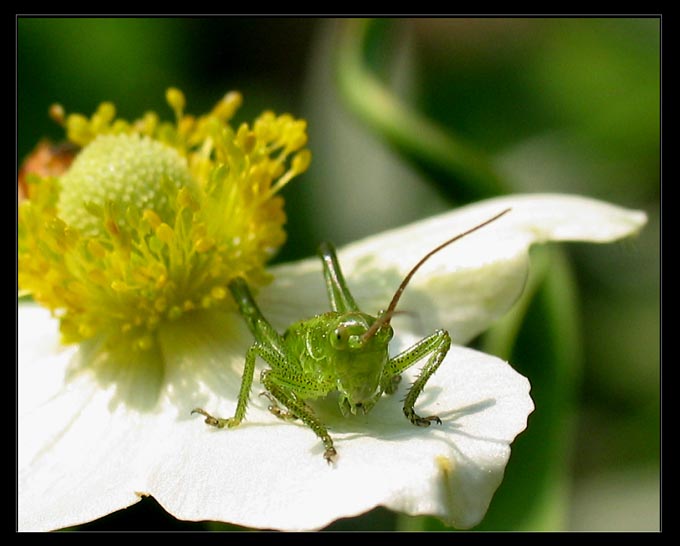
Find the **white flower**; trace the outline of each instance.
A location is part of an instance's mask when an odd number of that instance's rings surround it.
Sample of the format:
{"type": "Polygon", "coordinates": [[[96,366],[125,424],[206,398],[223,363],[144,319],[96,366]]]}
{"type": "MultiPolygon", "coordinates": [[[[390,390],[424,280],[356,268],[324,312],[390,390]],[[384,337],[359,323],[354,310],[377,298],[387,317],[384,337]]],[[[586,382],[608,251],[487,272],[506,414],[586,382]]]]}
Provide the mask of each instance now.
{"type": "MultiPolygon", "coordinates": [[[[393,318],[395,353],[438,328],[447,328],[455,344],[417,402],[421,414],[437,413],[444,423],[423,429],[410,424],[402,415],[400,399],[419,365],[408,371],[398,393],[382,398],[368,416],[341,418],[335,405],[320,405],[318,414],[329,427],[339,455],[334,466],[324,461],[322,444],[307,426],[279,420],[269,413],[259,385],[254,384],[246,420],[236,429],[217,431],[189,411],[198,405],[223,418],[233,415],[246,351],[252,339],[239,314],[220,311],[193,312],[159,326],[159,350],[104,352],[91,340],[70,346],[59,346],[59,322],[37,305],[21,304],[18,315],[19,473],[18,525],[20,530],[50,530],[87,522],[128,506],[151,494],[175,518],[190,520],[219,520],[252,527],[286,530],[312,530],[381,505],[404,513],[437,515],[455,527],[468,528],[480,522],[503,475],[513,439],[525,428],[533,408],[529,382],[499,358],[461,347],[510,308],[522,292],[528,269],[528,249],[532,243],[562,240],[609,242],[635,233],[645,223],[645,215],[589,199],[556,195],[524,195],[486,201],[349,245],[339,251],[339,259],[358,304],[365,312],[376,313],[386,306],[401,279],[420,257],[439,243],[511,206],[512,211],[496,222],[463,239],[433,257],[416,273],[398,307],[407,312],[393,318]]],[[[281,332],[292,322],[328,309],[319,259],[313,258],[269,269],[275,280],[256,295],[263,312],[281,332]]]]}

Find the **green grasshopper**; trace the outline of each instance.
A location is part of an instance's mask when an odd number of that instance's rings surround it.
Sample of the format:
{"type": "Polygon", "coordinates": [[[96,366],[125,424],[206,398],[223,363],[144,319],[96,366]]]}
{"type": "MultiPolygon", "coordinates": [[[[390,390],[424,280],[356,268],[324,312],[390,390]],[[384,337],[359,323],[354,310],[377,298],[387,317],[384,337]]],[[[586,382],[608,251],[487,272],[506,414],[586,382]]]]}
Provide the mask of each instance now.
{"type": "Polygon", "coordinates": [[[403,413],[413,425],[427,427],[433,422],[442,423],[437,415],[422,417],[415,412],[414,405],[428,380],[436,371],[450,348],[451,338],[446,330],[438,330],[391,359],[388,353],[388,345],[394,334],[390,322],[402,293],[417,270],[433,255],[452,243],[494,221],[507,213],[507,209],[488,220],[446,241],[425,255],[406,275],[387,308],[376,317],[360,311],[345,281],[333,246],[329,243],[321,243],[319,250],[331,311],[294,323],[282,336],[273,328],[260,311],[245,280],[238,278],[230,283],[229,288],[255,340],[247,353],[235,415],[230,418],[216,418],[199,407],[191,411],[205,416],[205,423],[219,428],[239,426],[245,416],[254,374],[256,360],[258,356],[270,366],[262,371],[260,378],[270,402],[269,411],[283,420],[301,420],[319,437],[325,447],[324,458],[331,464],[337,455],[331,435],[306,401],[325,397],[338,390],[339,408],[343,416],[369,412],[384,393],[391,394],[396,391],[403,372],[425,357],[430,357],[403,400],[403,413]],[[281,410],[277,402],[287,408],[281,410]]]}

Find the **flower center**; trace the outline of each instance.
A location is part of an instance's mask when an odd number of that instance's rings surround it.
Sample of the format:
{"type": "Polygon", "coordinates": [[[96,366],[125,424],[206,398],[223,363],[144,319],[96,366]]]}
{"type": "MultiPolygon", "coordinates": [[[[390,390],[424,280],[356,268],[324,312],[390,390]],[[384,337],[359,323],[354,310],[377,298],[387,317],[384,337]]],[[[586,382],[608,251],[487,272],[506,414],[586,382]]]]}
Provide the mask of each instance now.
{"type": "Polygon", "coordinates": [[[100,336],[110,345],[131,344],[134,349],[147,350],[155,344],[158,325],[195,310],[230,305],[227,284],[239,275],[255,286],[268,280],[264,265],[285,240],[283,202],[277,191],[292,178],[307,169],[311,156],[306,149],[306,122],[265,111],[251,127],[244,123],[236,131],[227,123],[240,103],[240,94],[227,94],[209,114],[198,118],[183,114],[184,98],[178,90],[170,90],[167,97],[176,114],[176,125],[160,122],[153,112],[132,123],[116,119],[114,106],[105,102],[90,119],[71,114],[64,122],[70,139],[83,148],[60,178],[27,176],[29,197],[19,207],[19,287],[58,316],[63,342],[72,343],[100,336]]]}
{"type": "Polygon", "coordinates": [[[166,184],[177,189],[194,186],[186,161],[176,150],[149,138],[134,134],[100,135],[78,155],[69,169],[61,179],[61,188],[58,207],[61,218],[87,235],[102,235],[104,227],[98,217],[90,211],[102,208],[110,202],[122,209],[129,206],[142,210],[151,209],[162,219],[168,221],[172,211],[166,184]]]}

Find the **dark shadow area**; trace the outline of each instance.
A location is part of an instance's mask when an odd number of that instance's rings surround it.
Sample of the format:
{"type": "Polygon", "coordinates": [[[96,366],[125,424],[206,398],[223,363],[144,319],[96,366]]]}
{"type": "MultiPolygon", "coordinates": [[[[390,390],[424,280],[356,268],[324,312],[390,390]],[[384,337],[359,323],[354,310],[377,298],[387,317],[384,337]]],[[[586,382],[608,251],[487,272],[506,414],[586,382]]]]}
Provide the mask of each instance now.
{"type": "MultiPolygon", "coordinates": [[[[80,526],[64,529],[64,531],[86,531],[90,532],[113,531],[204,531],[209,529],[204,522],[189,522],[177,520],[170,515],[151,497],[146,497],[136,504],[128,508],[113,513],[94,521],[80,526]]],[[[234,529],[242,529],[235,526],[234,529]]]]}
{"type": "MultiPolygon", "coordinates": [[[[238,532],[251,532],[248,528],[221,522],[192,522],[178,520],[166,512],[158,502],[151,497],[145,497],[138,503],[128,508],[115,512],[97,520],[80,526],[66,528],[61,532],[92,532],[129,531],[194,532],[206,531],[219,532],[231,531],[238,532]]],[[[366,513],[353,518],[342,518],[332,523],[320,531],[342,532],[355,530],[359,528],[366,531],[387,531],[394,530],[398,517],[397,513],[382,507],[379,507],[366,513]]]]}

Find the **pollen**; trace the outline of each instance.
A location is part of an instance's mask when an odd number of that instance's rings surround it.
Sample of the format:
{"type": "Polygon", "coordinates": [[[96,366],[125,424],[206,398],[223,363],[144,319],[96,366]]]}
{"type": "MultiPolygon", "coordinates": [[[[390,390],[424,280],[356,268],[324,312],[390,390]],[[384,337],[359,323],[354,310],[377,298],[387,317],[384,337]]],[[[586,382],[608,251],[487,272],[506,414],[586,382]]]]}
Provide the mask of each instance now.
{"type": "Polygon", "coordinates": [[[238,92],[227,93],[208,114],[196,117],[185,113],[186,101],[180,90],[170,89],[165,96],[174,114],[173,122],[164,122],[153,111],[132,122],[116,118],[114,104],[104,102],[90,118],[79,114],[66,115],[61,107],[58,118],[76,152],[74,161],[63,171],[26,174],[27,196],[18,207],[19,287],[59,318],[63,343],[77,343],[97,336],[114,345],[125,341],[133,350],[146,351],[155,345],[157,330],[164,322],[201,309],[233,306],[226,287],[235,277],[242,276],[255,286],[268,280],[265,264],[285,241],[285,216],[280,189],[309,166],[305,122],[287,114],[263,113],[252,125],[243,122],[235,130],[229,123],[243,100],[238,92]]]}
{"type": "Polygon", "coordinates": [[[100,135],[78,155],[69,169],[61,178],[61,190],[59,198],[60,216],[69,224],[80,229],[82,233],[89,235],[101,235],[103,228],[101,221],[85,204],[95,205],[99,210],[109,203],[116,203],[120,208],[129,206],[141,210],[150,209],[163,220],[170,217],[173,207],[169,198],[170,192],[163,185],[168,184],[177,189],[194,185],[186,160],[173,148],[144,136],[132,134],[100,135]]]}

